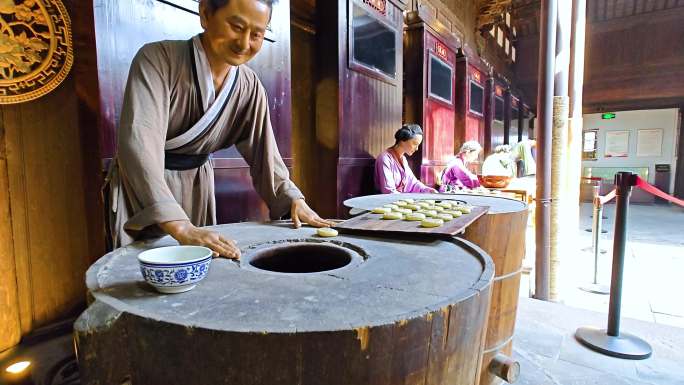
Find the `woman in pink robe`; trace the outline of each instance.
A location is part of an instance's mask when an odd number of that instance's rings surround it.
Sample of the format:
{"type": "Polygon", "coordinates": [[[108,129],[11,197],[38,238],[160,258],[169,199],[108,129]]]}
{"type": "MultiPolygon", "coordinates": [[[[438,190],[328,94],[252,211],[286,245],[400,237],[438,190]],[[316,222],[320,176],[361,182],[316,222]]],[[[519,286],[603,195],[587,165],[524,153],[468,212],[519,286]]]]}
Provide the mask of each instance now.
{"type": "Polygon", "coordinates": [[[482,148],[476,141],[467,141],[462,146],[457,156],[447,167],[442,175],[441,180],[442,184],[439,190],[443,192],[447,190],[447,186],[470,189],[480,187],[480,184],[477,175],[473,174],[467,167],[468,163],[476,161],[482,148]]]}
{"type": "Polygon", "coordinates": [[[376,160],[375,167],[375,183],[377,188],[383,193],[437,193],[435,189],[427,186],[417,179],[410,168],[404,155],[410,156],[415,152],[422,142],[422,130],[420,126],[416,124],[408,124],[403,126],[395,134],[395,144],[381,153],[376,160]]]}

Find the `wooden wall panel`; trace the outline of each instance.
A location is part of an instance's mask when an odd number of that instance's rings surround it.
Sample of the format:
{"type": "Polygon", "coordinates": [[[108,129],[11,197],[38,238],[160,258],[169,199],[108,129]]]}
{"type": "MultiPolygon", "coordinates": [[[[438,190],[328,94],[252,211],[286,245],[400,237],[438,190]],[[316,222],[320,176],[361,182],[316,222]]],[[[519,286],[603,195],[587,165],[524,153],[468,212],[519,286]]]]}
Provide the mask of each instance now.
{"type": "MultiPolygon", "coordinates": [[[[659,2],[662,6],[658,7],[656,2],[640,1],[634,12],[617,17],[615,9],[607,9],[611,2],[597,1],[588,5],[588,18],[586,44],[584,92],[584,113],[606,110],[631,110],[676,107],[684,104],[684,18],[684,6],[671,2],[666,4],[671,9],[663,9],[665,2],[659,2]]],[[[521,88],[531,104],[536,105],[539,40],[537,36],[526,36],[518,39],[518,60],[516,64],[516,74],[521,88]]]]}
{"type": "Polygon", "coordinates": [[[19,315],[17,285],[14,251],[12,221],[10,205],[10,198],[8,168],[5,136],[4,117],[0,115],[0,218],[4,218],[0,223],[0,268],[5,278],[0,280],[0,352],[15,345],[19,341],[21,334],[19,315]]]}
{"type": "Polygon", "coordinates": [[[481,144],[483,148],[481,159],[487,154],[491,153],[492,145],[492,141],[494,130],[494,110],[495,102],[494,79],[490,77],[485,80],[485,88],[484,93],[485,97],[484,110],[484,140],[481,144]]]}
{"type": "Polygon", "coordinates": [[[429,186],[434,186],[441,172],[454,155],[455,117],[455,105],[458,99],[464,96],[456,93],[455,85],[456,69],[455,47],[447,48],[446,43],[442,41],[427,29],[424,35],[425,42],[424,46],[423,65],[426,70],[423,89],[425,97],[424,102],[424,115],[422,124],[425,132],[422,150],[421,180],[429,186]],[[452,89],[452,100],[450,104],[429,96],[428,92],[429,86],[429,52],[437,57],[435,46],[438,42],[447,49],[445,62],[452,67],[451,85],[452,89]]]}
{"type": "Polygon", "coordinates": [[[526,36],[518,39],[516,43],[517,51],[517,55],[515,67],[515,72],[517,80],[516,86],[521,89],[521,92],[532,107],[536,106],[537,100],[537,80],[538,74],[539,40],[538,36],[526,36]]]}
{"type": "Polygon", "coordinates": [[[484,146],[485,134],[485,114],[480,115],[470,111],[470,91],[471,81],[474,81],[483,87],[483,112],[488,99],[485,95],[486,88],[485,79],[487,74],[471,63],[471,58],[466,55],[462,55],[459,59],[459,65],[457,71],[457,88],[463,97],[457,100],[456,123],[455,139],[454,146],[455,152],[458,152],[463,143],[467,141],[474,140],[484,146]]]}
{"type": "Polygon", "coordinates": [[[647,17],[640,16],[590,23],[587,30],[587,49],[584,100],[585,107],[596,108],[603,106],[631,104],[638,108],[642,102],[650,100],[661,100],[664,104],[675,105],[684,101],[684,22],[684,7],[670,10],[650,13],[647,17]]]}
{"type": "MultiPolygon", "coordinates": [[[[403,72],[402,59],[401,24],[396,45],[396,61],[397,81],[393,84],[350,69],[348,65],[348,48],[347,26],[348,0],[338,0],[335,6],[318,2],[316,12],[317,17],[316,34],[316,126],[317,164],[316,182],[317,189],[316,206],[321,215],[329,217],[344,216],[347,210],[341,205],[344,200],[357,195],[373,193],[375,189],[373,184],[361,182],[372,170],[374,160],[380,152],[394,143],[393,135],[402,123],[402,89],[401,76],[403,72]],[[345,180],[339,179],[345,174],[345,180]]],[[[388,0],[387,7],[393,7],[397,20],[401,20],[401,7],[388,0]]]]}
{"type": "Polygon", "coordinates": [[[310,28],[305,29],[292,25],[291,30],[292,62],[292,92],[294,96],[292,102],[292,148],[294,165],[292,176],[293,180],[303,192],[310,205],[316,206],[315,200],[316,188],[314,183],[317,163],[315,156],[315,87],[314,83],[315,77],[315,32],[310,28]]]}
{"type": "MultiPolygon", "coordinates": [[[[404,71],[403,86],[403,123],[417,123],[425,131],[424,121],[425,91],[425,65],[424,50],[425,40],[424,35],[425,28],[423,23],[416,23],[408,26],[404,28],[403,39],[403,47],[404,51],[403,60],[404,71]]],[[[423,155],[428,137],[424,134],[423,143],[412,157],[408,157],[409,164],[416,176],[421,177],[421,168],[423,155]]]]}
{"type": "Polygon", "coordinates": [[[84,273],[94,257],[103,251],[103,240],[89,238],[103,235],[88,229],[102,223],[97,213],[88,212],[89,202],[99,199],[88,186],[98,175],[85,175],[83,164],[98,161],[84,158],[84,148],[95,143],[83,143],[81,130],[92,129],[78,126],[78,107],[73,76],[69,76],[64,83],[50,94],[32,102],[2,107],[3,122],[6,134],[7,157],[14,246],[22,332],[27,332],[71,312],[82,304],[85,298],[84,273]]]}
{"type": "Polygon", "coordinates": [[[99,190],[101,183],[99,168],[99,143],[92,112],[97,103],[89,98],[91,81],[81,76],[82,69],[93,63],[93,57],[83,49],[92,38],[92,18],[83,18],[84,2],[69,0],[64,2],[71,17],[76,55],[72,71],[62,84],[50,93],[34,101],[0,107],[2,122],[0,140],[0,216],[7,219],[0,226],[0,269],[5,276],[0,282],[0,350],[10,347],[18,341],[19,336],[70,315],[81,308],[85,301],[84,274],[89,264],[104,252],[103,219],[99,190]]]}
{"type": "Polygon", "coordinates": [[[510,94],[510,127],[508,135],[508,140],[507,144],[513,145],[519,142],[522,133],[519,131],[520,123],[521,106],[519,104],[518,98],[510,94]]]}

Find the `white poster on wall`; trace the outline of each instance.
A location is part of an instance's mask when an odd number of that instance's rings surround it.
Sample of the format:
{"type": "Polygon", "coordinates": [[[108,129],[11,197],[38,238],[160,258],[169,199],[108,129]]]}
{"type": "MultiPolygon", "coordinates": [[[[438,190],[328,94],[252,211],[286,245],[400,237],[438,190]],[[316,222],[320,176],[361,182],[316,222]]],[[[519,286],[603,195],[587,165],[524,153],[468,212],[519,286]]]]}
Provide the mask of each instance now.
{"type": "Polygon", "coordinates": [[[605,157],[628,157],[629,153],[629,131],[606,131],[605,152],[604,150],[605,157]]]}
{"type": "Polygon", "coordinates": [[[663,129],[639,129],[637,133],[637,157],[658,157],[662,155],[663,129]]]}

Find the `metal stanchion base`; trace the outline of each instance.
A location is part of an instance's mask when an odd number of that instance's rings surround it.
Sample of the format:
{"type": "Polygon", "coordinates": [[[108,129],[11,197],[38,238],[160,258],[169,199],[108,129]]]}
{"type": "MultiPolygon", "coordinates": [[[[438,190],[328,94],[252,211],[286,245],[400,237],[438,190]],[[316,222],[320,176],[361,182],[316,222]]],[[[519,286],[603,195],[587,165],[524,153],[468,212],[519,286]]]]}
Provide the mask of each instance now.
{"type": "Polygon", "coordinates": [[[581,290],[592,293],[606,295],[610,293],[610,289],[609,286],[600,284],[592,283],[580,287],[581,290]]]}
{"type": "MultiPolygon", "coordinates": [[[[589,246],[584,248],[580,250],[584,252],[589,252],[593,251],[593,247],[591,246],[589,246]]],[[[607,253],[607,249],[601,249],[598,251],[602,254],[606,254],[607,253]]]]}
{"type": "MultiPolygon", "coordinates": [[[[585,231],[587,232],[591,232],[594,231],[590,228],[586,228],[585,231]]],[[[609,232],[606,230],[601,230],[601,234],[605,234],[609,232]]]]}
{"type": "Polygon", "coordinates": [[[606,329],[600,329],[592,327],[581,327],[576,330],[575,336],[577,340],[588,348],[609,356],[627,359],[639,360],[649,358],[652,353],[652,348],[647,342],[633,335],[627,333],[621,332],[619,336],[614,337],[608,335],[606,329]]]}

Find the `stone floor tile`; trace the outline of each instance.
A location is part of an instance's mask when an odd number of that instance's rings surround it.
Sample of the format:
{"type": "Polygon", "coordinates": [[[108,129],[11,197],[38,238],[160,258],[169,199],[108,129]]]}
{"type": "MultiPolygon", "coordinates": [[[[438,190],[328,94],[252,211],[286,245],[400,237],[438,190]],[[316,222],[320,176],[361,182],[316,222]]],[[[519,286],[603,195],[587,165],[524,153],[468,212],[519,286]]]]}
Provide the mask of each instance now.
{"type": "Polygon", "coordinates": [[[517,360],[520,364],[520,376],[515,385],[553,385],[557,384],[546,372],[544,368],[554,360],[534,353],[523,348],[518,348],[514,347],[513,358],[517,360]]]}
{"type": "Polygon", "coordinates": [[[570,363],[590,368],[607,373],[619,373],[620,377],[637,378],[636,366],[634,361],[616,358],[604,355],[593,351],[580,344],[574,337],[574,332],[570,332],[564,339],[559,358],[570,363]]]}
{"type": "Polygon", "coordinates": [[[535,354],[550,358],[555,359],[559,356],[564,336],[563,330],[545,322],[544,318],[541,319],[532,317],[528,318],[518,317],[516,324],[514,339],[514,346],[521,346],[535,354]]]}
{"type": "Polygon", "coordinates": [[[684,385],[684,366],[681,362],[677,362],[669,360],[655,359],[636,363],[637,374],[639,379],[645,381],[660,385],[684,385]]]}
{"type": "Polygon", "coordinates": [[[684,328],[684,317],[658,313],[654,312],[655,323],[673,326],[681,328],[684,328]]]}

